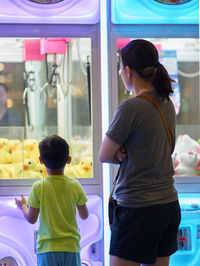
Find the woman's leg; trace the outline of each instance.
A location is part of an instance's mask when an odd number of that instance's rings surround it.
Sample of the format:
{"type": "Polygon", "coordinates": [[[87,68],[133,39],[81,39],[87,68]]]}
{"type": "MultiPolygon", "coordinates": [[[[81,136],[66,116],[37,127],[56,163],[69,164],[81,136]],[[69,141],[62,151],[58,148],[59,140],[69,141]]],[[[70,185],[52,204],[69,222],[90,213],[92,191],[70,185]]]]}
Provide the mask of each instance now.
{"type": "MultiPolygon", "coordinates": [[[[123,259],[116,256],[114,256],[110,255],[110,266],[140,266],[140,263],[135,262],[128,260],[123,259]]],[[[166,265],[161,265],[164,266],[166,265]]]]}
{"type": "Polygon", "coordinates": [[[158,257],[156,258],[156,262],[153,264],[141,264],[141,266],[169,266],[169,261],[170,257],[169,256],[167,257],[158,257]]]}

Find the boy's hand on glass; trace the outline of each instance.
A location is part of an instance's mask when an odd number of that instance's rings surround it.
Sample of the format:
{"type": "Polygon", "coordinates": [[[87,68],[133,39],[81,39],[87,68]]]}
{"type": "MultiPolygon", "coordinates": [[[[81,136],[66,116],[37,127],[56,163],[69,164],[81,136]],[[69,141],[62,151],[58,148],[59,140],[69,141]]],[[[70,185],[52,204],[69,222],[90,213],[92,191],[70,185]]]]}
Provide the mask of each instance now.
{"type": "Polygon", "coordinates": [[[122,145],[116,153],[115,157],[121,162],[127,157],[127,153],[124,147],[122,145]]]}
{"type": "Polygon", "coordinates": [[[19,207],[21,210],[23,206],[26,206],[26,198],[25,200],[24,195],[21,195],[21,199],[19,199],[15,198],[15,202],[18,208],[19,207]]]}

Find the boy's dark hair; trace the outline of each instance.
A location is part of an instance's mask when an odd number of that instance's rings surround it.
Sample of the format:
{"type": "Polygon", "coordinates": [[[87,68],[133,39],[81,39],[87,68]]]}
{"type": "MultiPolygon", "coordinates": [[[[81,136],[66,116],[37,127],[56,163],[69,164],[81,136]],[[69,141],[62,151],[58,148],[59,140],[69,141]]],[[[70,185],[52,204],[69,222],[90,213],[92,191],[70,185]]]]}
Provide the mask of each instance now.
{"type": "Polygon", "coordinates": [[[65,165],[67,162],[69,154],[69,146],[65,140],[57,135],[51,135],[53,136],[48,136],[43,139],[39,144],[39,149],[41,158],[45,166],[50,169],[55,170],[61,169],[65,167],[65,165]]]}
{"type": "Polygon", "coordinates": [[[151,81],[158,94],[164,99],[165,98],[169,99],[169,95],[173,93],[172,82],[175,82],[169,76],[167,71],[163,65],[159,61],[159,57],[158,52],[155,46],[150,42],[146,40],[142,39],[137,39],[129,42],[120,52],[123,66],[128,66],[137,72],[139,76],[140,76],[144,79],[151,81]]]}

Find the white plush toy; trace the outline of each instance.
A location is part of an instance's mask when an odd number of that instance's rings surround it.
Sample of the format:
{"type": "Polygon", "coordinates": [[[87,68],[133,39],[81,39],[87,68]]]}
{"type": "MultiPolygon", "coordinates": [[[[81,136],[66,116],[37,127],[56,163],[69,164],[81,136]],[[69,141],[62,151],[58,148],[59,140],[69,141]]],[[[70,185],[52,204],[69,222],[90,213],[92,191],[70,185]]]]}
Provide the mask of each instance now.
{"type": "Polygon", "coordinates": [[[199,143],[187,135],[179,135],[177,139],[177,141],[175,147],[174,153],[177,154],[191,152],[197,153],[199,149],[200,146],[199,143]]]}
{"type": "Polygon", "coordinates": [[[200,147],[199,143],[187,135],[179,135],[176,143],[174,151],[172,155],[172,159],[175,172],[175,175],[180,176],[190,176],[197,175],[198,160],[200,159],[200,147]]]}
{"type": "Polygon", "coordinates": [[[197,153],[191,152],[183,152],[179,154],[178,154],[176,158],[177,166],[176,164],[175,171],[175,175],[182,176],[192,176],[196,175],[196,170],[195,170],[198,164],[198,160],[197,153]]]}

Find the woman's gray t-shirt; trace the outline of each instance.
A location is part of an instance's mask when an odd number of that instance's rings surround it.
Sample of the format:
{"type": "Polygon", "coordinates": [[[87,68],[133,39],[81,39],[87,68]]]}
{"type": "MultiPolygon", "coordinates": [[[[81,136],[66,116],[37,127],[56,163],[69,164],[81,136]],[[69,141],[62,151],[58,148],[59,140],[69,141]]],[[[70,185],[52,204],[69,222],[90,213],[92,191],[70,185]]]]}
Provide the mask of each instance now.
{"type": "Polygon", "coordinates": [[[127,207],[144,207],[159,204],[169,203],[177,200],[177,192],[174,186],[174,182],[173,175],[174,173],[171,155],[173,151],[175,143],[175,111],[173,103],[169,100],[162,100],[155,91],[150,92],[146,92],[143,94],[148,94],[156,99],[166,119],[170,132],[172,140],[172,151],[170,151],[168,137],[160,113],[151,102],[143,98],[133,98],[122,102],[117,109],[115,113],[112,121],[106,134],[109,138],[120,146],[124,146],[127,152],[127,157],[121,164],[119,176],[117,183],[115,192],[118,204],[127,207]]]}

